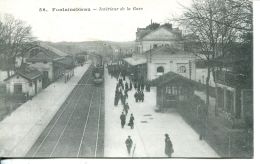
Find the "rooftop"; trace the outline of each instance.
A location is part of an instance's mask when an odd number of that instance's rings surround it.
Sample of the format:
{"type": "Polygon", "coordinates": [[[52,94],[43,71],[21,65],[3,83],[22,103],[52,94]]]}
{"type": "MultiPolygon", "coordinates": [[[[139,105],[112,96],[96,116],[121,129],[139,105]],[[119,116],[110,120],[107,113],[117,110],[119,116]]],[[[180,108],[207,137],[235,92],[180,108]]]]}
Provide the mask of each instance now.
{"type": "Polygon", "coordinates": [[[127,57],[129,58],[124,58],[125,61],[129,64],[133,66],[137,65],[144,64],[147,62],[147,59],[143,57],[127,57]]]}
{"type": "Polygon", "coordinates": [[[29,51],[28,52],[28,56],[27,61],[32,61],[30,62],[39,61],[50,61],[61,58],[69,55],[59,50],[44,43],[42,43],[40,42],[38,46],[34,48],[29,51]]]}
{"type": "Polygon", "coordinates": [[[172,33],[176,35],[177,34],[181,39],[182,33],[182,31],[178,28],[172,28],[171,24],[167,25],[166,24],[155,26],[155,28],[152,24],[150,25],[145,28],[137,28],[136,37],[137,40],[141,40],[142,39],[149,34],[162,28],[163,28],[172,33]]]}
{"type": "Polygon", "coordinates": [[[41,76],[42,74],[41,72],[36,69],[30,67],[25,64],[19,68],[13,75],[4,80],[5,81],[9,80],[10,79],[16,75],[17,74],[23,77],[28,80],[33,80],[41,76]]]}
{"type": "Polygon", "coordinates": [[[68,56],[55,60],[55,64],[56,63],[63,65],[66,69],[72,69],[74,66],[74,60],[72,56],[68,56]]]}
{"type": "Polygon", "coordinates": [[[191,86],[196,86],[201,85],[201,84],[197,82],[187,78],[183,76],[176,73],[169,71],[171,72],[166,73],[151,81],[151,85],[154,86],[162,86],[168,83],[177,82],[179,82],[184,85],[191,86]]]}

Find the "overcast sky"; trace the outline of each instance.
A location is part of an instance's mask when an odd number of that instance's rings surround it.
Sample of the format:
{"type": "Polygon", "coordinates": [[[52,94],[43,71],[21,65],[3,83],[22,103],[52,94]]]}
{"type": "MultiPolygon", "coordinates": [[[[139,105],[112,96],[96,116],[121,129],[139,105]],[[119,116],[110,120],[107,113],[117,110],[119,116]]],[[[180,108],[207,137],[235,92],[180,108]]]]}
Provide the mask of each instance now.
{"type": "Polygon", "coordinates": [[[0,14],[9,13],[13,15],[17,18],[25,21],[32,26],[33,34],[36,37],[40,40],[57,42],[58,41],[75,41],[98,40],[125,41],[130,41],[135,39],[135,34],[137,27],[144,27],[150,23],[151,19],[155,22],[163,23],[167,22],[167,18],[170,18],[172,14],[177,15],[182,13],[182,7],[178,4],[180,3],[186,6],[190,6],[192,0],[0,0],[0,14]],[[127,7],[134,8],[132,7],[143,8],[143,10],[135,11],[94,11],[93,8],[99,9],[99,7],[111,7],[116,8],[127,7]],[[92,11],[76,12],[71,11],[69,12],[52,12],[52,8],[68,8],[66,7],[73,8],[77,7],[80,8],[90,8],[92,11]],[[39,12],[39,8],[46,8],[49,12],[39,12]]]}

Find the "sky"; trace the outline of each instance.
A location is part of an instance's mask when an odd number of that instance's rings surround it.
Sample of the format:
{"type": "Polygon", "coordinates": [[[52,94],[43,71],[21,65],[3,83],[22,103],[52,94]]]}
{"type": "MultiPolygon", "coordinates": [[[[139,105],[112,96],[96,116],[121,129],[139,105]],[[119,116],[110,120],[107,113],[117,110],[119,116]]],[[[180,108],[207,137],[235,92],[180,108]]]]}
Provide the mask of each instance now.
{"type": "Polygon", "coordinates": [[[0,0],[0,14],[2,15],[6,13],[12,14],[16,18],[25,21],[28,25],[32,26],[33,35],[40,40],[56,42],[63,41],[86,41],[99,40],[122,41],[131,41],[135,40],[135,33],[138,27],[142,28],[150,24],[151,20],[154,22],[163,23],[168,22],[168,20],[173,15],[180,15],[183,11],[181,4],[185,6],[190,6],[193,0],[0,0]],[[89,7],[91,11],[83,11],[79,12],[71,11],[52,11],[55,8],[83,8],[88,9],[89,7]],[[116,11],[99,11],[100,7],[105,8],[107,7],[120,8],[116,11]],[[40,8],[44,8],[48,10],[47,12],[39,12],[40,8]],[[133,10],[133,7],[142,8],[142,10],[133,10]],[[127,7],[132,9],[127,11],[127,7]],[[124,11],[119,9],[124,8],[124,11]],[[96,11],[92,9],[97,9],[96,11]]]}

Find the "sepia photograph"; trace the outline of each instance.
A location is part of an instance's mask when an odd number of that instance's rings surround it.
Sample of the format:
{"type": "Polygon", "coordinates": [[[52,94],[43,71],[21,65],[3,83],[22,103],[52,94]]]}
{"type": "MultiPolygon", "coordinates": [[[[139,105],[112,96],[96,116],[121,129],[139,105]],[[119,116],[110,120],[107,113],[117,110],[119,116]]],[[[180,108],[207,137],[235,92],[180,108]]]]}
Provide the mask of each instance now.
{"type": "Polygon", "coordinates": [[[94,0],[0,0],[0,159],[16,158],[31,159],[71,158],[76,159],[192,159],[255,159],[254,150],[253,68],[253,0],[94,0]]]}

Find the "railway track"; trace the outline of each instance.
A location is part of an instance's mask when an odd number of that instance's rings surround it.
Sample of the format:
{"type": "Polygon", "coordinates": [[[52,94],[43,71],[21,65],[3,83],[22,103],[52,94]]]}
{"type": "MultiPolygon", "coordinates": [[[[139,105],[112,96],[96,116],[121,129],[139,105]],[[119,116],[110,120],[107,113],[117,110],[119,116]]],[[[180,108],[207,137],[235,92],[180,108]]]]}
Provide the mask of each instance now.
{"type": "Polygon", "coordinates": [[[93,78],[91,73],[92,67],[89,68],[89,69],[83,76],[77,85],[57,112],[53,118],[39,137],[35,143],[27,153],[26,157],[103,157],[104,133],[104,100],[103,93],[104,91],[103,86],[97,86],[93,85],[93,78]]]}

